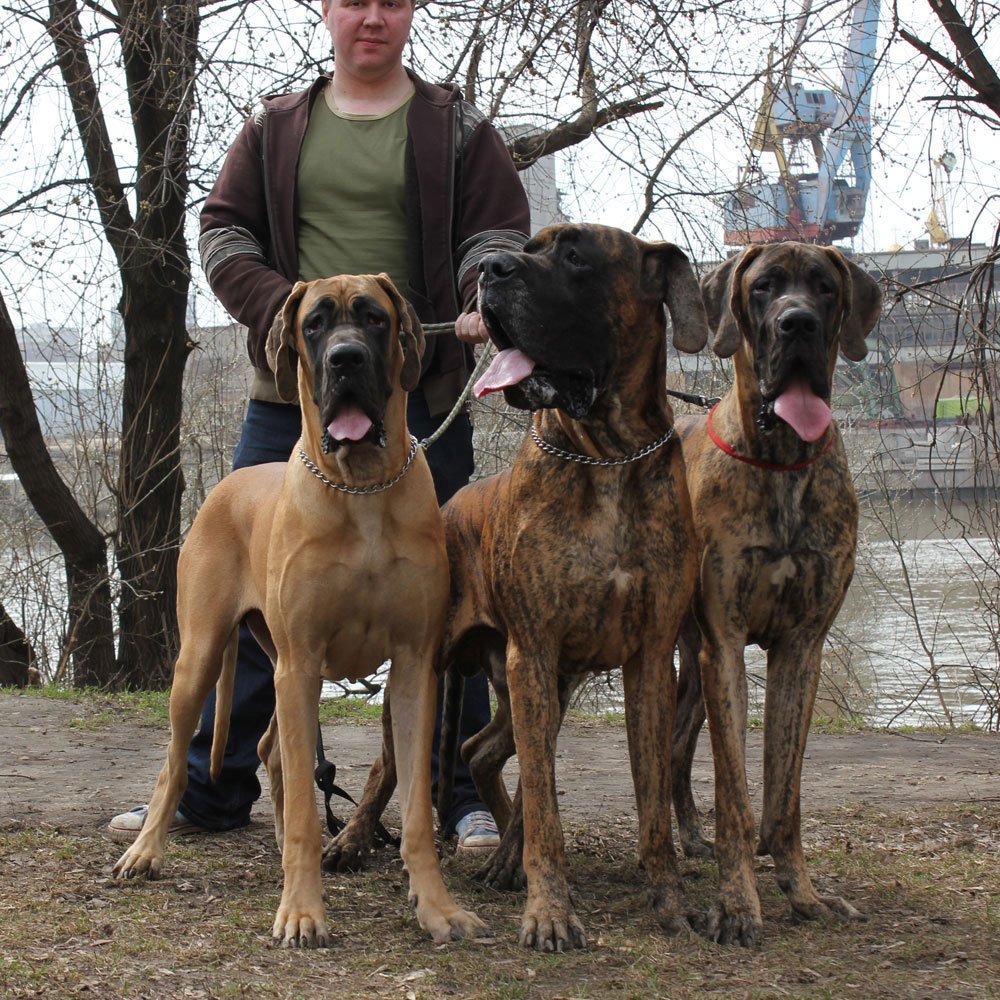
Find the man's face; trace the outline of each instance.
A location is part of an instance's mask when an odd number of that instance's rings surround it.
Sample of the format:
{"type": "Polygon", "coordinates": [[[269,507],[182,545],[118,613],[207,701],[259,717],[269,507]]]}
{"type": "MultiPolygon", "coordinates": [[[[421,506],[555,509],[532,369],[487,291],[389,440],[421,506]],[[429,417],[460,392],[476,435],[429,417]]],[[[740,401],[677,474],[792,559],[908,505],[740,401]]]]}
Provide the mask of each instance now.
{"type": "Polygon", "coordinates": [[[402,63],[402,54],[408,38],[413,16],[412,0],[322,0],[324,21],[332,39],[337,69],[344,69],[350,74],[367,78],[379,77],[402,63]]]}

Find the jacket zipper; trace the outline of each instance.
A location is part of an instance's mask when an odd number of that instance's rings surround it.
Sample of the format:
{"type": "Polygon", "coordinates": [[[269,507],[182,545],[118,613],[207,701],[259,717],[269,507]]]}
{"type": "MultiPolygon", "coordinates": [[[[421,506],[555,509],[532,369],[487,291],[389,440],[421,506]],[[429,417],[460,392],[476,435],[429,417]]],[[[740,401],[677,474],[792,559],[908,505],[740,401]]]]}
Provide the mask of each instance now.
{"type": "Polygon", "coordinates": [[[273,269],[277,270],[276,251],[276,237],[277,231],[274,224],[273,211],[269,173],[269,158],[268,154],[269,132],[267,125],[270,115],[265,105],[265,112],[262,124],[262,137],[261,141],[262,149],[262,170],[266,215],[270,237],[270,246],[268,250],[270,259],[268,262],[273,269]]]}
{"type": "Polygon", "coordinates": [[[447,192],[448,216],[448,224],[447,228],[448,240],[447,256],[449,272],[451,279],[450,285],[454,312],[456,316],[461,312],[461,304],[458,300],[458,293],[454,258],[456,205],[455,207],[456,175],[458,167],[458,150],[461,137],[457,135],[458,119],[457,102],[453,102],[449,107],[450,121],[450,152],[451,169],[449,173],[449,183],[447,192]]]}

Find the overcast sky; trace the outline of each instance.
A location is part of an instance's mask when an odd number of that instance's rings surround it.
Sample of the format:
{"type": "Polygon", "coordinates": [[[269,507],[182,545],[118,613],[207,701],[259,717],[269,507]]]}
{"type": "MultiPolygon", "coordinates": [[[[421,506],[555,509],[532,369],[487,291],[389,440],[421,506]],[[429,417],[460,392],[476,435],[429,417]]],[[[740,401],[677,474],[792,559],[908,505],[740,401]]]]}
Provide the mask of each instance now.
{"type": "MultiPolygon", "coordinates": [[[[924,98],[944,89],[933,73],[926,73],[912,86],[907,83],[920,59],[900,41],[885,52],[890,4],[883,4],[879,51],[882,61],[873,85],[873,184],[861,233],[849,246],[860,251],[880,250],[926,238],[924,221],[932,206],[932,161],[947,151],[956,156],[956,166],[939,188],[951,233],[990,243],[997,223],[1000,186],[997,139],[985,126],[971,126],[949,111],[936,111],[924,98]]],[[[100,238],[82,242],[71,205],[63,213],[51,207],[45,218],[22,213],[0,217],[0,287],[18,324],[57,320],[103,334],[119,296],[109,252],[100,238]],[[91,279],[96,272],[110,275],[95,287],[91,279]],[[44,281],[32,270],[42,265],[44,281]]],[[[629,164],[616,161],[602,140],[557,156],[556,174],[567,215],[578,221],[598,221],[631,229],[642,208],[641,178],[629,164]]],[[[61,136],[70,125],[58,88],[33,93],[30,120],[4,140],[6,153],[0,160],[0,206],[9,205],[28,185],[46,180],[61,136]]],[[[747,156],[746,134],[752,127],[760,86],[748,92],[738,124],[720,118],[678,155],[672,182],[676,189],[722,190],[735,182],[747,156]]],[[[694,193],[667,204],[642,230],[643,236],[672,239],[702,258],[722,253],[721,208],[694,193]]],[[[830,33],[810,45],[792,77],[814,85],[823,82],[809,72],[809,63],[820,66],[832,84],[840,81],[838,45],[846,43],[848,25],[835,22],[830,33]]],[[[193,299],[195,317],[206,324],[226,319],[202,285],[193,299]]],[[[908,0],[898,8],[918,30],[936,23],[923,0],[908,0]]],[[[305,23],[302,45],[321,60],[327,47],[323,32],[305,23]]],[[[988,41],[986,55],[1000,66],[1000,39],[988,41]]],[[[711,65],[726,64],[726,40],[719,40],[711,65]]],[[[233,112],[224,123],[234,137],[240,114],[233,112]]],[[[11,94],[19,83],[8,74],[0,81],[11,94]]],[[[126,108],[107,107],[118,115],[125,136],[126,108]]],[[[302,7],[286,0],[296,17],[303,17],[302,7]]],[[[275,5],[260,13],[275,16],[275,5]]],[[[764,156],[762,165],[770,166],[774,159],[764,156]]]]}

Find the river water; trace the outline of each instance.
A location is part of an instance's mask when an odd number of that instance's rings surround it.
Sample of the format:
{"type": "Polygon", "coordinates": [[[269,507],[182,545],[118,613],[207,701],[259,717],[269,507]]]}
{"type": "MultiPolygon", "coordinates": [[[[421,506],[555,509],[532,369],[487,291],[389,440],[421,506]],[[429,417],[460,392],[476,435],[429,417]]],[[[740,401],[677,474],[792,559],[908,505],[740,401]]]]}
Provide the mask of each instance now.
{"type": "Polygon", "coordinates": [[[825,665],[828,682],[853,690],[857,708],[868,721],[885,724],[944,722],[990,724],[990,703],[995,711],[1000,690],[997,638],[1000,595],[998,545],[966,505],[927,497],[918,500],[897,498],[890,504],[879,501],[864,504],[856,574],[829,643],[825,665]]]}
{"type": "MultiPolygon", "coordinates": [[[[938,501],[895,500],[891,507],[865,504],[856,573],[843,607],[826,644],[817,714],[837,718],[855,718],[874,725],[976,724],[996,727],[995,711],[1000,697],[1000,664],[997,650],[998,546],[985,535],[964,534],[938,501]]],[[[58,560],[49,561],[40,572],[48,593],[43,598],[32,592],[22,555],[11,548],[0,553],[5,579],[0,598],[15,618],[34,617],[57,635],[59,624],[57,591],[61,578],[58,560]]],[[[617,710],[623,706],[618,672],[589,684],[582,699],[588,709],[617,710]]],[[[765,668],[764,654],[754,646],[746,650],[751,716],[762,716],[765,668]]],[[[341,688],[327,684],[326,696],[340,695],[341,688]]],[[[55,662],[55,648],[48,655],[55,662]]]]}

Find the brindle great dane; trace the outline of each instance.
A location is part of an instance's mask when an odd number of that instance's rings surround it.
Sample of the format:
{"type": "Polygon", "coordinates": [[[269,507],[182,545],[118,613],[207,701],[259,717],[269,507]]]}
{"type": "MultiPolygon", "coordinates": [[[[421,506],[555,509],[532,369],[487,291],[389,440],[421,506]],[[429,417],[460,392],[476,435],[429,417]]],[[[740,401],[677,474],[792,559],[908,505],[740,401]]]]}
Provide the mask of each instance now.
{"type": "Polygon", "coordinates": [[[436,681],[433,662],[442,632],[448,593],[448,570],[442,524],[429,469],[406,425],[406,391],[416,385],[424,342],[420,324],[386,274],[333,278],[295,285],[269,338],[268,355],[282,398],[302,401],[302,438],[290,461],[237,470],[215,487],[197,516],[180,555],[178,609],[181,643],[170,697],[171,739],[142,832],[114,867],[117,877],[159,876],[167,833],[187,780],[186,752],[207,694],[217,682],[219,694],[212,757],[213,774],[218,772],[227,738],[238,625],[243,616],[275,664],[276,713],[259,747],[269,772],[285,885],[272,932],[284,946],[326,946],[328,938],[320,870],[321,835],[312,781],[321,681],[363,678],[391,657],[392,726],[400,778],[403,822],[402,853],[410,878],[410,897],[420,924],[438,942],[486,931],[480,919],[456,906],[442,881],[434,842],[429,779],[436,681]]]}
{"type": "Polygon", "coordinates": [[[882,295],[876,282],[834,248],[786,243],[748,248],[704,277],[701,285],[716,354],[734,358],[734,384],[707,418],[679,420],[700,557],[694,621],[687,621],[682,632],[679,713],[674,739],[673,792],[685,852],[708,854],[691,793],[691,761],[707,703],[716,778],[716,851],[721,891],[708,920],[708,936],[722,943],[757,944],[762,927],[760,901],[753,871],[754,819],[745,773],[746,679],[743,648],[753,642],[767,651],[764,738],[764,797],[757,852],[772,855],[777,880],[798,917],[858,919],[862,914],[838,896],[818,896],[810,880],[802,849],[800,825],[800,775],[826,635],[837,614],[854,570],[858,505],[841,437],[828,405],[838,351],[855,362],[867,354],[865,337],[878,320],[882,295]]]}
{"type": "Polygon", "coordinates": [[[696,558],[681,452],[673,436],[673,416],[665,392],[666,340],[664,304],[670,312],[675,347],[697,352],[707,340],[706,319],[690,263],[672,244],[643,242],[620,230],[594,225],[546,227],[518,253],[493,253],[481,265],[479,309],[501,354],[479,384],[478,393],[502,389],[509,405],[533,411],[531,426],[511,469],[461,490],[444,509],[453,598],[441,658],[461,670],[489,668],[501,703],[493,723],[464,749],[477,782],[492,768],[496,781],[479,789],[502,826],[510,819],[510,802],[493,762],[516,749],[520,767],[527,902],[521,924],[520,943],[543,951],[586,946],[586,936],[570,902],[554,777],[555,742],[569,691],[583,673],[623,666],[627,731],[639,818],[639,855],[649,877],[651,902],[660,925],[673,933],[689,925],[671,836],[669,750],[675,707],[674,642],[693,593],[696,558]]]}

